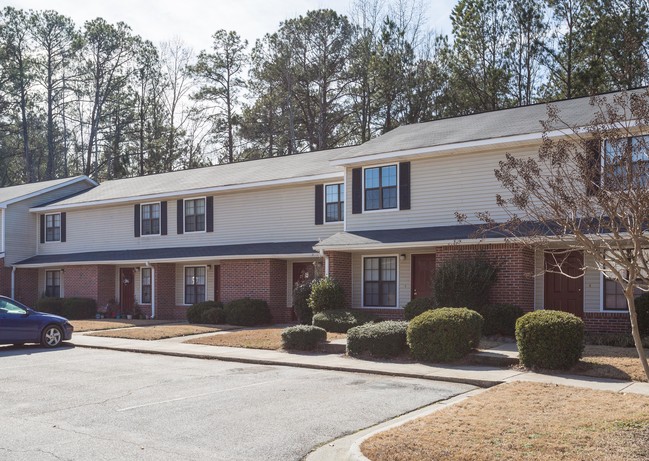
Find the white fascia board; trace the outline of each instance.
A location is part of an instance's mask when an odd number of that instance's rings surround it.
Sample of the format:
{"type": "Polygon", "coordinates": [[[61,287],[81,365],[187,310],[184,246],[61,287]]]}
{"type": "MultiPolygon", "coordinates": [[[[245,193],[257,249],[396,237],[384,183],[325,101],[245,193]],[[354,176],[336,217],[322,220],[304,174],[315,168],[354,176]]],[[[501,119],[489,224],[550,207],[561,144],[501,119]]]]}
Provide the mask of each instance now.
{"type": "Polygon", "coordinates": [[[13,264],[17,267],[24,268],[37,268],[55,266],[76,266],[99,265],[142,265],[148,263],[152,264],[161,263],[194,262],[209,262],[227,260],[252,259],[288,259],[311,258],[319,258],[320,254],[314,251],[313,253],[290,254],[250,255],[246,255],[195,257],[164,258],[156,259],[113,260],[105,261],[62,262],[41,263],[35,264],[13,264]]]}
{"type": "Polygon", "coordinates": [[[80,182],[85,181],[89,183],[94,186],[98,186],[98,183],[86,176],[80,176],[73,178],[69,181],[64,182],[33,192],[29,194],[11,199],[4,202],[0,203],[0,208],[5,209],[9,205],[49,192],[67,186],[80,182]]]}
{"type": "Polygon", "coordinates": [[[285,185],[297,184],[323,180],[340,179],[344,178],[344,172],[342,169],[340,172],[336,172],[310,176],[306,176],[249,183],[218,186],[196,189],[183,190],[154,194],[103,200],[98,200],[86,202],[60,205],[54,204],[44,207],[35,207],[30,209],[30,212],[39,212],[55,210],[61,210],[73,208],[83,208],[104,205],[139,202],[147,200],[155,200],[173,197],[188,196],[200,194],[208,194],[217,192],[260,188],[285,185]]]}
{"type": "Polygon", "coordinates": [[[315,248],[324,251],[353,251],[376,250],[402,248],[406,249],[411,248],[434,247],[450,245],[464,245],[487,244],[511,242],[511,239],[504,237],[499,238],[477,239],[450,240],[430,241],[412,242],[364,244],[354,245],[333,245],[329,246],[323,245],[316,245],[315,248]]]}

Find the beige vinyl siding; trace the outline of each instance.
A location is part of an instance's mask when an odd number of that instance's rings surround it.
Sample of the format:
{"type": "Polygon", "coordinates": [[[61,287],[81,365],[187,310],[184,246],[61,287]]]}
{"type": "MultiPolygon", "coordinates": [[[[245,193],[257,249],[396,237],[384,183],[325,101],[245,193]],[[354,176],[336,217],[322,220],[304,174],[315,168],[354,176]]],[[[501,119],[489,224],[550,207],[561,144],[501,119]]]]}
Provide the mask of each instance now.
{"type": "Polygon", "coordinates": [[[9,205],[6,210],[6,264],[10,265],[35,255],[37,251],[37,246],[44,247],[51,253],[59,253],[66,243],[52,242],[42,245],[38,244],[39,240],[39,214],[29,212],[29,208],[39,206],[79,192],[89,188],[89,184],[85,181],[76,183],[9,205]]]}
{"type": "MultiPolygon", "coordinates": [[[[452,225],[458,224],[455,216],[456,212],[466,213],[472,219],[476,212],[489,211],[494,219],[502,219],[506,217],[496,204],[496,194],[504,192],[495,177],[494,170],[505,157],[505,151],[483,151],[411,160],[411,210],[385,210],[365,212],[361,214],[352,214],[351,198],[352,194],[352,168],[347,168],[346,175],[347,198],[350,203],[347,207],[347,230],[364,230],[410,228],[452,225]]],[[[527,156],[536,154],[536,148],[509,152],[518,156],[527,156]]],[[[376,165],[390,164],[396,162],[387,162],[376,165]]]]}
{"type": "Polygon", "coordinates": [[[107,250],[124,250],[148,248],[177,247],[292,241],[318,241],[343,230],[343,223],[314,225],[314,184],[303,185],[214,195],[214,232],[207,232],[177,234],[177,199],[168,199],[168,235],[134,237],[134,204],[110,206],[67,211],[67,242],[59,245],[39,244],[39,254],[74,253],[107,250]]]}
{"type": "Polygon", "coordinates": [[[397,308],[403,308],[411,299],[411,253],[381,251],[372,252],[352,253],[352,308],[362,308],[363,270],[363,257],[368,256],[396,256],[398,263],[398,299],[397,308]],[[399,258],[400,254],[405,254],[406,258],[403,262],[399,258]]]}

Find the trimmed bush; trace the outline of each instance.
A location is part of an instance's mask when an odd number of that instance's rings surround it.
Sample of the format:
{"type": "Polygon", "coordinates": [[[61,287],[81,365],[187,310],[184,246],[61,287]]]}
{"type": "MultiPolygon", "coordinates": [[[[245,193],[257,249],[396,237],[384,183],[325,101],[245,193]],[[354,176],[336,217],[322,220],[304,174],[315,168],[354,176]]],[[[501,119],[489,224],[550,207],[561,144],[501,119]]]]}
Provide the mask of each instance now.
{"type": "Polygon", "coordinates": [[[36,301],[35,310],[40,312],[49,313],[56,315],[61,315],[63,307],[63,298],[43,297],[36,301]]]}
{"type": "Polygon", "coordinates": [[[484,319],[483,335],[498,335],[514,337],[517,319],[524,315],[524,311],[517,306],[509,304],[492,304],[483,306],[480,312],[484,319]]]}
{"type": "Polygon", "coordinates": [[[393,357],[398,356],[408,350],[407,339],[407,334],[408,322],[404,321],[385,321],[378,323],[370,323],[351,328],[347,333],[347,354],[355,356],[365,353],[369,353],[372,357],[393,357]]]}
{"type": "Polygon", "coordinates": [[[351,328],[367,323],[373,322],[377,320],[377,317],[362,311],[334,310],[330,310],[317,313],[313,316],[313,325],[320,327],[329,332],[345,333],[351,328]]]}
{"type": "Polygon", "coordinates": [[[209,324],[218,325],[226,323],[226,317],[225,312],[223,308],[214,307],[207,310],[203,312],[202,319],[201,323],[205,324],[209,324]]]}
{"type": "Polygon", "coordinates": [[[252,326],[271,323],[272,317],[269,307],[265,300],[247,298],[231,301],[225,305],[225,310],[226,322],[231,325],[248,326],[252,326]]]}
{"type": "Polygon", "coordinates": [[[299,325],[285,328],[281,333],[283,348],[287,350],[314,350],[321,341],[326,341],[327,335],[326,331],[322,328],[310,325],[299,325]]]}
{"type": "Polygon", "coordinates": [[[490,289],[496,281],[497,269],[482,257],[470,259],[455,259],[447,261],[440,265],[436,271],[434,282],[434,292],[437,305],[451,307],[466,307],[477,310],[486,303],[490,289]]]}
{"type": "Polygon", "coordinates": [[[61,313],[62,316],[72,320],[78,320],[95,318],[97,311],[97,305],[95,300],[90,298],[64,298],[61,313]]]}
{"type": "Polygon", "coordinates": [[[479,344],[483,320],[481,314],[466,308],[449,308],[445,307],[425,312],[416,317],[410,322],[407,332],[407,341],[413,357],[419,360],[433,362],[444,362],[456,360],[463,357],[479,344]]]}
{"type": "Polygon", "coordinates": [[[196,303],[189,307],[186,313],[187,319],[189,323],[199,324],[204,323],[211,323],[205,321],[204,317],[207,312],[212,309],[223,309],[223,304],[219,302],[211,301],[205,301],[203,302],[196,303]]]}
{"type": "Polygon", "coordinates": [[[635,299],[635,304],[637,316],[639,331],[641,336],[649,336],[649,293],[644,293],[635,299]]]}
{"type": "Polygon", "coordinates": [[[433,297],[422,297],[420,298],[416,298],[407,303],[404,307],[404,318],[409,321],[426,311],[431,310],[436,308],[435,301],[433,297]]]}
{"type": "Polygon", "coordinates": [[[343,289],[337,281],[331,278],[327,277],[318,280],[314,280],[311,285],[311,292],[309,297],[308,304],[314,314],[328,310],[343,309],[345,305],[345,297],[343,289]]]}
{"type": "Polygon", "coordinates": [[[584,325],[582,320],[570,313],[552,310],[540,310],[525,314],[516,321],[516,337],[521,363],[527,367],[537,367],[549,369],[567,369],[577,364],[583,353],[584,341],[584,325]]]}
{"type": "Polygon", "coordinates": [[[311,286],[313,282],[312,280],[308,280],[296,285],[293,291],[292,306],[295,314],[299,323],[305,325],[311,325],[312,322],[313,312],[309,304],[309,298],[311,294],[311,286]]]}

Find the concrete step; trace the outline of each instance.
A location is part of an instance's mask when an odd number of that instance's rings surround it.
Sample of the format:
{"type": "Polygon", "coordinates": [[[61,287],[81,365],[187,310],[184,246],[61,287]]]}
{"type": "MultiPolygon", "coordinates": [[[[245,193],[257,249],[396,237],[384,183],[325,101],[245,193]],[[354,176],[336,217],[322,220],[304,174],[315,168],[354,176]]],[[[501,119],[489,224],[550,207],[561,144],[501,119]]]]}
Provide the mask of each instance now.
{"type": "Polygon", "coordinates": [[[321,351],[332,354],[346,354],[346,342],[338,340],[336,341],[327,341],[321,343],[321,351]]]}
{"type": "Polygon", "coordinates": [[[510,353],[503,353],[502,351],[492,350],[479,350],[469,354],[469,361],[474,364],[487,365],[491,366],[506,367],[519,364],[518,356],[510,353]]]}

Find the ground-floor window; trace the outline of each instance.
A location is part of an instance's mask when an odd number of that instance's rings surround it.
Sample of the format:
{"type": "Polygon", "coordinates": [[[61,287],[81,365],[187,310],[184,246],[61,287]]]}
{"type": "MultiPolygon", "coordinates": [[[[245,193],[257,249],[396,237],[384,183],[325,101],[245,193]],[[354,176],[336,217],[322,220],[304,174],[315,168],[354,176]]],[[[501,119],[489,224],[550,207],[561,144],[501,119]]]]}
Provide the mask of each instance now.
{"type": "Polygon", "coordinates": [[[151,304],[152,296],[152,268],[142,268],[141,273],[141,303],[146,304],[151,304]]]}
{"type": "Polygon", "coordinates": [[[54,271],[46,271],[46,279],[45,296],[48,297],[57,297],[57,298],[61,296],[61,271],[56,270],[54,271]]]}
{"type": "Polygon", "coordinates": [[[364,259],[364,266],[363,270],[364,278],[364,295],[363,297],[365,306],[389,307],[396,307],[397,303],[397,257],[368,257],[364,259]]]}
{"type": "Polygon", "coordinates": [[[201,266],[202,267],[185,267],[185,304],[189,305],[205,301],[206,287],[206,268],[201,266]]]}
{"type": "MultiPolygon", "coordinates": [[[[626,311],[628,307],[623,291],[622,285],[618,282],[605,276],[603,279],[604,287],[604,297],[603,310],[615,310],[626,311]]],[[[637,287],[634,291],[634,296],[636,297],[643,293],[637,287]]]]}

